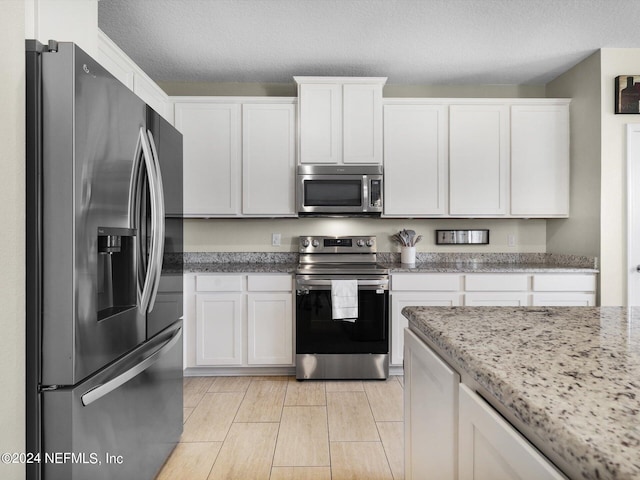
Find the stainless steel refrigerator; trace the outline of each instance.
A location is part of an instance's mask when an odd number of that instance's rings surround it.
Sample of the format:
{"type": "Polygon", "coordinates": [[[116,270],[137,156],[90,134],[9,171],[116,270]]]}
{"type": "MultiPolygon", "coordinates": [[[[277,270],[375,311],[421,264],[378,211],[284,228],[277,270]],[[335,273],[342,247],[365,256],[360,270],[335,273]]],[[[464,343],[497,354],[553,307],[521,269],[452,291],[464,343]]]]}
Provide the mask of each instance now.
{"type": "Polygon", "coordinates": [[[27,470],[29,479],[127,479],[153,479],[182,433],[182,135],[75,44],[51,42],[46,46],[30,39],[26,43],[27,101],[26,190],[27,280],[27,470]]]}

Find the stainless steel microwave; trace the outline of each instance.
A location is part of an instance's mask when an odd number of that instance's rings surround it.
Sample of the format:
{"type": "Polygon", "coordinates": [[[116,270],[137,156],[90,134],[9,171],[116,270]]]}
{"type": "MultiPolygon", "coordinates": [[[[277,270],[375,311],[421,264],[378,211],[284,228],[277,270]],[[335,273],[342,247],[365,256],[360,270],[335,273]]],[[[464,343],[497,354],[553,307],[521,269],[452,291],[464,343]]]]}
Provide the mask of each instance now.
{"type": "Polygon", "coordinates": [[[299,215],[320,216],[358,216],[362,215],[379,216],[383,208],[383,173],[382,166],[324,165],[300,165],[297,171],[297,208],[299,215]]]}

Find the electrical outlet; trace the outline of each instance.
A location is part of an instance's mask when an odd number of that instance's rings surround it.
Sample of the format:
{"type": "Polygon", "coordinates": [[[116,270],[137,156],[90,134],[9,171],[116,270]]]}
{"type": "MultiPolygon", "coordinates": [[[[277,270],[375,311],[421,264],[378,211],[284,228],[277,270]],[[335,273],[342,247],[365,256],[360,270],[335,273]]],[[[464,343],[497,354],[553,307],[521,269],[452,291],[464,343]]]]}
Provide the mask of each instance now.
{"type": "Polygon", "coordinates": [[[272,246],[281,246],[281,234],[279,233],[272,233],[272,246]]]}
{"type": "Polygon", "coordinates": [[[515,245],[515,235],[511,234],[510,233],[507,237],[507,243],[509,247],[514,247],[515,245]]]}

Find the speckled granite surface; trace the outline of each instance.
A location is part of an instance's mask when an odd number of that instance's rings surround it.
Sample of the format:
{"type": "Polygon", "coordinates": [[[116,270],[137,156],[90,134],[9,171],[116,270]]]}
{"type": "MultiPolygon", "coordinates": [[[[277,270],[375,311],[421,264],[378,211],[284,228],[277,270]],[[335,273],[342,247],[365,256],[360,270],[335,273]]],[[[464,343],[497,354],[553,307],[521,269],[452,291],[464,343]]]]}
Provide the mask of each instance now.
{"type": "MultiPolygon", "coordinates": [[[[435,273],[475,273],[559,272],[597,272],[597,260],[591,257],[547,254],[543,253],[518,253],[514,254],[496,253],[473,254],[469,253],[432,253],[418,252],[416,265],[411,266],[400,263],[400,253],[380,252],[377,260],[392,272],[435,273]]],[[[185,273],[211,272],[228,273],[256,272],[270,273],[294,272],[298,261],[298,254],[293,252],[189,252],[183,254],[184,268],[185,273]]],[[[168,255],[167,261],[178,259],[168,255]]]]}
{"type": "Polygon", "coordinates": [[[268,263],[250,262],[244,263],[219,262],[215,263],[184,263],[184,273],[294,273],[297,267],[297,263],[268,263]]]}
{"type": "Polygon", "coordinates": [[[620,307],[406,307],[402,313],[409,318],[410,328],[421,333],[435,344],[448,362],[460,373],[464,372],[487,391],[490,396],[537,436],[535,442],[549,456],[556,455],[572,468],[570,475],[590,479],[640,479],[640,309],[628,309],[620,307]]]}
{"type": "Polygon", "coordinates": [[[559,264],[535,263],[500,263],[478,262],[454,262],[436,263],[426,262],[413,265],[409,265],[398,263],[381,263],[385,266],[390,269],[391,273],[504,273],[598,273],[597,269],[593,268],[559,264]]]}

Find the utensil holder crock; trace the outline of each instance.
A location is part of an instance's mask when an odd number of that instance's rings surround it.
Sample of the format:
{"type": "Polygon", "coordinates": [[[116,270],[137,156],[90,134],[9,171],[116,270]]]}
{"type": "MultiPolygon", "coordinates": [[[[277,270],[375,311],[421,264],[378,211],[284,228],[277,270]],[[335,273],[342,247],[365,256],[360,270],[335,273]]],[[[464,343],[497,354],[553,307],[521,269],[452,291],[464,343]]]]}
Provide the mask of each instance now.
{"type": "Polygon", "coordinates": [[[411,265],[415,264],[416,254],[416,246],[401,246],[401,264],[407,264],[411,265]]]}

